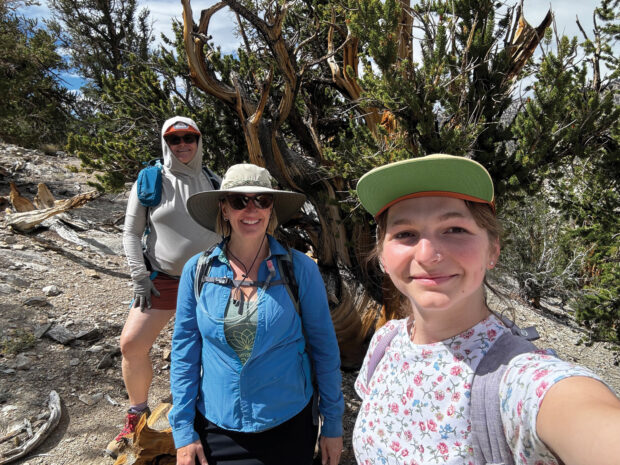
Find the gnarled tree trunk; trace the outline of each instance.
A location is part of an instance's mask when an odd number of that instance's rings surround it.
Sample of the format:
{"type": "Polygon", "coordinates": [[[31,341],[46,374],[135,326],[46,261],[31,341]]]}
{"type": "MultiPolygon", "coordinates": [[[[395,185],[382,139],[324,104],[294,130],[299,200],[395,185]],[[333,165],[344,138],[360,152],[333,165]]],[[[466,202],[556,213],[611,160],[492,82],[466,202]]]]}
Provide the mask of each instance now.
{"type": "MultiPolygon", "coordinates": [[[[296,220],[296,226],[303,232],[296,236],[296,247],[300,244],[315,255],[326,284],[333,322],[337,333],[344,365],[354,366],[360,363],[364,350],[364,342],[377,325],[398,314],[401,304],[400,299],[388,279],[383,282],[373,271],[367,271],[364,264],[374,241],[370,225],[347,222],[339,201],[343,193],[355,187],[352,182],[329,172],[330,163],[324,156],[324,139],[307,95],[311,95],[310,86],[316,83],[339,91],[343,100],[357,104],[355,112],[360,115],[373,136],[378,139],[401,131],[393,113],[363,103],[364,90],[358,80],[358,41],[347,25],[338,25],[334,12],[330,21],[316,21],[316,30],[305,38],[292,28],[286,29],[285,20],[294,3],[269,3],[262,19],[256,12],[237,0],[224,0],[202,11],[198,25],[194,24],[190,0],[181,0],[183,7],[185,45],[191,76],[196,86],[225,103],[238,116],[243,128],[250,161],[268,169],[283,187],[305,193],[312,207],[296,220]],[[263,74],[251,72],[252,76],[234,76],[225,83],[210,61],[209,26],[212,16],[226,7],[235,12],[248,56],[260,49],[263,74]],[[326,72],[312,83],[306,76],[318,66],[326,72]],[[310,46],[325,53],[321,56],[306,52],[310,46]],[[248,38],[248,30],[252,34],[253,42],[248,38]]],[[[408,0],[400,0],[401,16],[397,33],[399,60],[412,63],[413,18],[408,0]]],[[[513,66],[507,79],[511,79],[523,65],[538,36],[526,33],[528,43],[522,46],[520,37],[515,33],[515,40],[508,45],[514,51],[513,66]]],[[[414,68],[411,63],[404,71],[413,74],[414,68]]]]}

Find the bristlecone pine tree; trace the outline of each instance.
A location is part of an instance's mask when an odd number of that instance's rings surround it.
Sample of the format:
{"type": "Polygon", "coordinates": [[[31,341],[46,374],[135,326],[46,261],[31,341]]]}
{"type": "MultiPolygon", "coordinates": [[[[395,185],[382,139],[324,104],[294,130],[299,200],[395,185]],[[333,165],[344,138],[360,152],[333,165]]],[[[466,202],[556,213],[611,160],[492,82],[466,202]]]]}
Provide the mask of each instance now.
{"type": "MultiPolygon", "coordinates": [[[[540,266],[538,251],[547,248],[532,248],[530,271],[561,274],[564,263],[572,265],[571,285],[589,288],[582,311],[591,327],[604,328],[606,337],[618,329],[618,312],[608,310],[617,301],[618,288],[609,285],[618,268],[617,220],[611,222],[609,212],[618,211],[617,185],[608,178],[618,179],[618,90],[610,85],[618,75],[618,62],[609,46],[617,35],[617,1],[604,0],[597,16],[602,23],[593,37],[580,46],[576,39],[558,38],[556,48],[534,59],[530,58],[538,44],[551,45],[551,12],[534,28],[527,23],[518,6],[500,9],[491,1],[420,1],[372,0],[287,2],[244,2],[224,0],[203,11],[196,25],[189,0],[183,0],[184,29],[145,59],[135,54],[123,61],[120,76],[110,72],[101,81],[97,111],[68,143],[90,169],[99,170],[101,186],[111,190],[135,179],[140,162],[160,155],[158,127],[171,114],[187,114],[199,122],[205,139],[206,161],[221,172],[229,165],[244,160],[268,167],[282,187],[306,193],[311,206],[283,228],[283,238],[295,247],[314,253],[324,278],[345,366],[358,364],[364,351],[364,342],[377,325],[397,314],[399,299],[373,264],[366,266],[367,255],[374,244],[372,219],[360,209],[354,195],[356,181],[367,169],[392,161],[439,152],[471,157],[485,165],[495,180],[499,212],[508,212],[538,195],[550,216],[566,223],[556,233],[560,250],[553,266],[540,266]],[[224,55],[211,41],[209,24],[227,9],[232,11],[241,45],[234,54],[224,55]],[[583,264],[574,262],[575,256],[590,258],[583,264]],[[600,68],[603,62],[611,72],[605,75],[600,68]]],[[[527,225],[525,242],[539,236],[537,222],[527,225]]],[[[546,292],[536,284],[532,292],[546,292]]],[[[539,301],[542,295],[524,297],[539,301]]]]}
{"type": "MultiPolygon", "coordinates": [[[[505,148],[509,130],[499,123],[512,101],[510,92],[513,82],[534,51],[551,21],[550,12],[537,29],[528,25],[519,11],[510,10],[497,21],[494,2],[449,1],[409,3],[373,0],[352,1],[348,6],[323,3],[260,3],[258,8],[235,0],[224,0],[202,12],[198,26],[194,22],[189,0],[184,0],[185,44],[192,77],[197,86],[224,102],[238,117],[244,132],[250,162],[269,168],[282,186],[306,193],[312,206],[298,222],[306,248],[314,252],[324,276],[344,362],[358,362],[364,337],[376,326],[376,304],[382,297],[368,283],[376,279],[376,273],[364,265],[373,241],[369,219],[360,213],[348,196],[360,174],[369,168],[388,161],[434,152],[469,154],[487,166],[497,179],[520,177],[524,168],[505,148]],[[238,70],[225,81],[210,59],[213,50],[208,37],[211,17],[226,7],[233,10],[244,46],[239,49],[238,70]],[[364,76],[358,76],[360,56],[364,61],[364,76]],[[414,41],[414,28],[421,30],[422,40],[414,41]],[[415,42],[421,47],[414,57],[415,42]]],[[[384,300],[382,319],[393,317],[398,306],[386,304],[396,297],[384,300]]],[[[389,287],[383,294],[393,296],[389,287]]]]}

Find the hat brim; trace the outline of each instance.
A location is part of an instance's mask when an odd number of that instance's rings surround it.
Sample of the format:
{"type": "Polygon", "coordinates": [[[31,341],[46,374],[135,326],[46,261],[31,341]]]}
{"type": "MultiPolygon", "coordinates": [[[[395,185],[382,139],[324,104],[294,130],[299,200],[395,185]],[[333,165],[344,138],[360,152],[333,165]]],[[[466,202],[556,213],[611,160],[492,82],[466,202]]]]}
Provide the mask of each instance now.
{"type": "Polygon", "coordinates": [[[285,191],[254,186],[241,186],[230,189],[215,190],[197,193],[189,197],[186,204],[190,216],[199,224],[208,229],[214,231],[216,227],[217,216],[219,212],[219,201],[228,194],[238,193],[247,194],[261,194],[268,193],[274,195],[274,201],[273,208],[276,214],[279,224],[285,223],[287,221],[299,211],[305,202],[306,198],[305,194],[289,191],[285,191]]]}
{"type": "Polygon", "coordinates": [[[407,198],[426,196],[447,196],[494,205],[494,192],[492,179],[484,167],[475,161],[463,157],[441,154],[435,154],[428,156],[396,162],[373,169],[360,178],[357,185],[357,194],[362,205],[369,213],[375,217],[387,210],[392,205],[407,198]]]}
{"type": "Polygon", "coordinates": [[[188,125],[188,127],[186,128],[176,128],[172,125],[166,131],[163,136],[165,138],[172,135],[189,133],[201,136],[201,133],[193,127],[188,125]]]}

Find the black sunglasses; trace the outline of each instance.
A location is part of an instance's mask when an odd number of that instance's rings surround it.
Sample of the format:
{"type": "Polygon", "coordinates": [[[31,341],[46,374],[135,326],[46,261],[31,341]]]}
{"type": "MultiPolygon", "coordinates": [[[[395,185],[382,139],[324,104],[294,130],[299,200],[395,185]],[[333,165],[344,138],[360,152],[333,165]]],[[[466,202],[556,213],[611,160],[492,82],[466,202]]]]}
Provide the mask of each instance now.
{"type": "Polygon", "coordinates": [[[173,135],[167,137],[166,140],[169,145],[179,145],[181,142],[181,140],[187,144],[191,144],[197,142],[198,138],[198,136],[194,134],[186,134],[182,136],[173,135]]]}
{"type": "Polygon", "coordinates": [[[235,210],[241,210],[245,209],[250,201],[251,200],[256,208],[261,209],[266,209],[270,207],[273,203],[273,195],[269,194],[259,194],[251,197],[246,195],[240,194],[232,194],[225,197],[225,198],[229,205],[235,210]]]}

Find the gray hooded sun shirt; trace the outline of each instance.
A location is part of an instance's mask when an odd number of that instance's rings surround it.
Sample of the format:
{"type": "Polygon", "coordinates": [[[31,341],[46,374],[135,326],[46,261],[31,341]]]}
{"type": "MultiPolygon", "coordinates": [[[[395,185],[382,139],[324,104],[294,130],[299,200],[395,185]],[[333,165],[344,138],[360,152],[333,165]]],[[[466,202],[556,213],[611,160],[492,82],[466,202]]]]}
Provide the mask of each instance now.
{"type": "Polygon", "coordinates": [[[186,208],[186,201],[193,194],[214,189],[202,170],[203,152],[202,137],[199,138],[196,155],[188,164],[184,164],[176,158],[163,138],[164,131],[176,122],[181,121],[199,130],[193,119],[182,117],[174,117],[164,122],[161,132],[161,139],[163,156],[162,183],[162,195],[160,205],[153,207],[143,207],[138,200],[136,182],[132,187],[128,201],[124,225],[123,244],[130,270],[132,279],[140,279],[149,275],[143,256],[142,237],[147,225],[150,229],[146,242],[146,250],[145,254],[153,269],[174,276],[180,276],[185,262],[194,255],[207,249],[220,240],[220,236],[196,223],[190,216],[186,208]]]}

